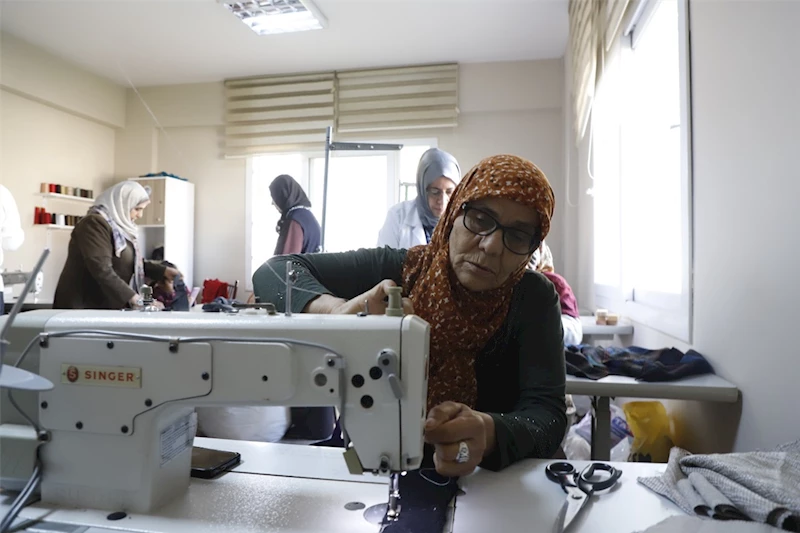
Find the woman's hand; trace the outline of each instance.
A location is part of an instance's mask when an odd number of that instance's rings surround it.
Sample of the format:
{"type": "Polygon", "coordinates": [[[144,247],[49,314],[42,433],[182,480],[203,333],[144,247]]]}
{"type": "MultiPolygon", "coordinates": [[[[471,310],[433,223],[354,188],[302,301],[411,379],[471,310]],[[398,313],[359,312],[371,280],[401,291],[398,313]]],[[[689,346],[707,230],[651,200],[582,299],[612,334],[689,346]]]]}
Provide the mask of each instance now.
{"type": "MultiPolygon", "coordinates": [[[[397,286],[395,282],[387,279],[382,281],[368,291],[332,309],[331,314],[356,314],[363,311],[368,308],[369,314],[384,314],[388,303],[388,288],[397,286]]],[[[403,298],[402,302],[404,314],[413,314],[413,306],[409,298],[403,298]]]]}
{"type": "MultiPolygon", "coordinates": [[[[131,309],[142,309],[142,299],[140,295],[136,294],[129,299],[128,303],[131,309]]],[[[164,310],[164,305],[161,301],[155,300],[150,304],[160,310],[164,310]]]]}
{"type": "Polygon", "coordinates": [[[138,294],[136,294],[130,298],[128,302],[128,305],[133,309],[137,309],[141,307],[141,296],[138,294]]]}
{"type": "Polygon", "coordinates": [[[425,426],[425,441],[435,446],[434,462],[437,472],[443,476],[456,477],[471,474],[485,456],[493,450],[495,443],[494,421],[488,414],[475,411],[463,404],[454,402],[444,402],[430,410],[425,426]],[[463,462],[458,462],[462,442],[466,445],[468,452],[466,459],[461,452],[463,462]]]}
{"type": "MultiPolygon", "coordinates": [[[[329,314],[355,314],[365,311],[365,303],[370,314],[384,314],[388,303],[388,288],[396,286],[395,282],[387,279],[382,281],[368,291],[350,300],[346,300],[328,295],[321,296],[310,302],[304,311],[308,313],[329,314]]],[[[413,314],[413,306],[409,298],[402,298],[402,305],[404,314],[413,314]]]]}

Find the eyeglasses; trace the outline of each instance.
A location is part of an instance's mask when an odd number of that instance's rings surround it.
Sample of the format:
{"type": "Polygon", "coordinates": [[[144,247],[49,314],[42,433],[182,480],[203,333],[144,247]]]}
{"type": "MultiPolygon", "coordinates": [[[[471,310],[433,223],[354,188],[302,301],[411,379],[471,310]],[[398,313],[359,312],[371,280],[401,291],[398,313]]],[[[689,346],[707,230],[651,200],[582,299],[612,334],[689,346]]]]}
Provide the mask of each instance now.
{"type": "Polygon", "coordinates": [[[441,190],[441,189],[431,187],[425,190],[428,196],[434,198],[438,198],[445,194],[448,198],[453,196],[454,189],[441,190]]]}
{"type": "Polygon", "coordinates": [[[522,230],[501,225],[493,216],[475,207],[471,207],[466,203],[461,206],[464,213],[463,221],[465,228],[475,234],[482,236],[487,236],[493,233],[499,229],[503,231],[503,241],[504,245],[508,250],[517,255],[526,255],[530,254],[538,248],[541,242],[540,229],[533,234],[522,230]]]}

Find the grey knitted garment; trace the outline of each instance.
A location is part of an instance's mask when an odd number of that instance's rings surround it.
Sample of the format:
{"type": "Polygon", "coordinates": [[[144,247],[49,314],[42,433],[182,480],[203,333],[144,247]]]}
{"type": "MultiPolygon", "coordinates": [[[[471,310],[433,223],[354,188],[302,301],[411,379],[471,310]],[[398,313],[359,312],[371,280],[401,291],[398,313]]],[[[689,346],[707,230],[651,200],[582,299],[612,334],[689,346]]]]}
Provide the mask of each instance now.
{"type": "Polygon", "coordinates": [[[760,524],[752,522],[730,521],[716,521],[704,520],[696,517],[680,516],[672,516],[640,533],[779,533],[778,530],[765,524],[760,524]]]}
{"type": "Polygon", "coordinates": [[[665,473],[659,476],[638,478],[641,484],[672,501],[688,514],[728,520],[741,518],[763,523],[788,531],[800,532],[800,440],[769,451],[726,454],[694,455],[677,447],[672,449],[665,473]]]}

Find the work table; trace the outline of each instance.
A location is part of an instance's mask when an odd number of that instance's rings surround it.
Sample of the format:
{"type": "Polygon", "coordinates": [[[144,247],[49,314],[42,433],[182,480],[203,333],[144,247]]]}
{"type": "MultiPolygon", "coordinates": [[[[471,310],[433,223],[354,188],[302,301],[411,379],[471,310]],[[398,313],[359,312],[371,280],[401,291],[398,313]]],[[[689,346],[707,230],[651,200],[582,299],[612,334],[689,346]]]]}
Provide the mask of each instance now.
{"type": "MultiPolygon", "coordinates": [[[[257,532],[328,533],[376,533],[380,528],[364,519],[362,510],[348,511],[344,505],[358,501],[367,507],[387,501],[387,479],[370,475],[354,476],[347,471],[339,449],[331,448],[197,438],[194,445],[240,452],[243,460],[233,471],[212,480],[193,479],[187,493],[149,515],[132,514],[118,521],[108,521],[106,511],[59,509],[38,502],[20,513],[23,518],[40,518],[48,522],[88,526],[73,531],[83,533],[105,533],[111,531],[198,533],[253,533],[257,532]]],[[[454,516],[448,530],[454,533],[484,533],[492,531],[538,533],[549,532],[566,497],[559,486],[545,478],[544,469],[549,460],[526,460],[498,473],[479,470],[461,481],[464,494],[457,497],[454,516]]],[[[636,477],[660,473],[666,465],[639,463],[614,464],[623,470],[621,481],[611,492],[594,498],[583,512],[571,533],[629,533],[643,530],[680,511],[677,507],[638,484],[636,477]]],[[[3,513],[11,501],[2,501],[3,513]]],[[[586,462],[575,462],[581,468],[586,462]]]]}

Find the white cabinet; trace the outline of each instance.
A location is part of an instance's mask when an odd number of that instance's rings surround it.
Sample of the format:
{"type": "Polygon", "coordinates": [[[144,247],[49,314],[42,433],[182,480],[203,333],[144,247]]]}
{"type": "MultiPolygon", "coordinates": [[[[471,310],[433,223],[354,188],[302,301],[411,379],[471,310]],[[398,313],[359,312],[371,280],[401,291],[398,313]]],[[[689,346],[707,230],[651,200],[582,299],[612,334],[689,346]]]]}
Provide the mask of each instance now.
{"type": "Polygon", "coordinates": [[[171,177],[148,177],[132,179],[151,189],[151,204],[144,210],[143,217],[138,221],[141,229],[142,251],[147,259],[151,258],[154,250],[160,246],[164,246],[164,259],[176,265],[182,271],[187,287],[193,287],[194,237],[194,218],[195,190],[194,183],[171,177]]]}

